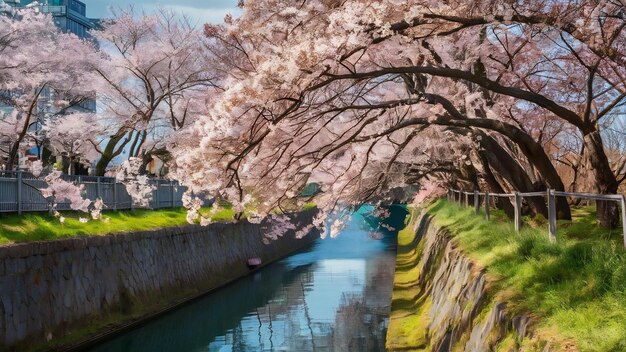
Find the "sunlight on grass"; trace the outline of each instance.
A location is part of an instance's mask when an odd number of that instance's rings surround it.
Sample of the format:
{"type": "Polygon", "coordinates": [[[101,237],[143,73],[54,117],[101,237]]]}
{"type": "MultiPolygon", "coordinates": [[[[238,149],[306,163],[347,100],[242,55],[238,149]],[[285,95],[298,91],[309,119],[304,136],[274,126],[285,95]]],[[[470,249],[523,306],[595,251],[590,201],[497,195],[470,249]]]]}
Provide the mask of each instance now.
{"type": "Polygon", "coordinates": [[[473,209],[463,208],[442,200],[432,204],[429,209],[437,226],[447,227],[464,250],[475,260],[486,267],[490,276],[496,279],[494,288],[496,292],[506,293],[511,313],[531,312],[541,317],[539,331],[556,330],[562,338],[575,341],[580,351],[626,351],[626,251],[622,245],[621,229],[609,230],[596,226],[595,215],[592,208],[573,209],[574,222],[560,221],[557,236],[557,243],[553,244],[548,240],[547,227],[541,219],[527,219],[520,234],[515,233],[512,222],[508,220],[502,212],[496,211],[489,222],[482,216],[475,215],[473,209]]]}
{"type": "Polygon", "coordinates": [[[423,296],[417,283],[419,272],[418,261],[421,250],[420,243],[415,244],[415,223],[418,219],[417,209],[411,208],[411,217],[407,217],[408,224],[398,233],[398,243],[390,319],[387,335],[386,348],[390,350],[410,350],[415,351],[424,350],[428,344],[428,339],[426,335],[428,322],[427,313],[430,308],[430,297],[423,296]]]}
{"type": "MultiPolygon", "coordinates": [[[[138,209],[131,211],[103,212],[103,220],[91,220],[86,223],[81,223],[79,217],[89,218],[89,214],[74,212],[61,212],[65,220],[63,224],[56,218],[45,213],[26,213],[22,215],[12,214],[0,214],[0,245],[23,242],[49,240],[85,235],[100,235],[104,234],[151,230],[161,228],[183,226],[188,224],[186,220],[187,210],[183,208],[173,209],[145,210],[138,209]]],[[[236,214],[229,203],[220,203],[219,208],[211,217],[212,222],[224,222],[234,220],[236,214]]],[[[302,210],[307,210],[317,207],[312,202],[302,206],[302,210]]],[[[203,208],[199,212],[207,217],[210,212],[211,208],[203,208]]],[[[249,212],[255,210],[253,206],[246,207],[243,218],[247,216],[249,212]]]]}
{"type": "MultiPolygon", "coordinates": [[[[0,215],[0,244],[45,240],[51,240],[83,235],[99,235],[111,233],[139,231],[186,225],[186,210],[182,208],[175,209],[147,210],[139,210],[119,212],[105,212],[102,220],[92,220],[86,223],[81,223],[78,217],[88,217],[87,214],[72,212],[62,213],[66,219],[64,224],[60,224],[59,220],[47,214],[39,213],[27,213],[20,216],[15,214],[7,215],[0,215]]],[[[218,211],[213,218],[214,221],[223,221],[232,220],[235,214],[232,209],[225,208],[218,211]]]]}

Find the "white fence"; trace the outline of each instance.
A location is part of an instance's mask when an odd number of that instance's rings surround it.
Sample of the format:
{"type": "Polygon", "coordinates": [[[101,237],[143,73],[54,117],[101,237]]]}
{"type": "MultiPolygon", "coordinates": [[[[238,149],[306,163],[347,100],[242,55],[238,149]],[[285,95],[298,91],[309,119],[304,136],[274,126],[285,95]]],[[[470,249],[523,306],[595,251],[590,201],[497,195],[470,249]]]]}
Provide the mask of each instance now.
{"type": "Polygon", "coordinates": [[[610,195],[606,195],[586,193],[577,193],[557,191],[550,189],[544,192],[538,192],[522,193],[518,192],[501,194],[488,192],[484,193],[476,191],[472,192],[450,189],[448,192],[448,201],[458,201],[459,205],[463,205],[463,201],[468,208],[470,206],[469,197],[473,196],[474,207],[477,215],[480,211],[481,197],[484,199],[486,220],[490,220],[490,213],[491,199],[499,197],[513,199],[514,213],[514,221],[515,229],[518,233],[522,225],[522,199],[525,197],[543,197],[546,199],[548,211],[548,234],[551,241],[556,241],[557,229],[557,224],[556,197],[558,196],[600,201],[611,201],[618,202],[621,207],[622,222],[624,243],[626,249],[626,197],[620,194],[610,195]]]}
{"type": "MultiPolygon", "coordinates": [[[[0,171],[0,213],[15,213],[45,211],[49,210],[50,204],[41,194],[39,189],[48,187],[42,177],[34,177],[31,173],[19,171],[0,171]]],[[[94,200],[98,198],[102,199],[107,210],[127,210],[133,208],[132,200],[123,184],[116,182],[115,178],[109,177],[81,176],[62,175],[64,180],[84,185],[85,197],[94,200]]],[[[149,181],[155,187],[149,205],[150,209],[173,208],[182,206],[182,198],[185,188],[174,181],[155,179],[149,181]]],[[[57,202],[57,211],[71,210],[69,202],[57,202]]]]}

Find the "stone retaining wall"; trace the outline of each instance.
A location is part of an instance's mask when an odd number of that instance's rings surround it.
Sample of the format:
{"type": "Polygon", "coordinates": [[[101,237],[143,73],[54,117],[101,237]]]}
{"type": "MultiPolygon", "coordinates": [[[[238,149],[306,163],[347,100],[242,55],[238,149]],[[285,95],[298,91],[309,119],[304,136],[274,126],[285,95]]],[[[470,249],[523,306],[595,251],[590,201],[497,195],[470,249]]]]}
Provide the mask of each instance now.
{"type": "Polygon", "coordinates": [[[416,285],[419,289],[419,293],[415,300],[415,312],[419,312],[421,320],[416,332],[425,338],[419,340],[420,346],[409,346],[424,351],[449,352],[454,351],[474,352],[495,351],[525,351],[521,346],[522,340],[531,338],[530,325],[532,321],[529,314],[513,314],[506,309],[507,302],[498,300],[496,292],[490,292],[490,279],[487,275],[485,269],[481,267],[461,250],[447,229],[436,226],[431,220],[431,215],[423,211],[416,223],[414,245],[419,249],[415,270],[417,278],[416,285]]]}
{"type": "MultiPolygon", "coordinates": [[[[319,236],[315,232],[298,241],[291,232],[267,245],[262,242],[262,229],[265,224],[254,224],[244,221],[231,224],[216,223],[206,227],[189,226],[136,233],[82,237],[53,241],[0,247],[0,351],[21,350],[64,335],[80,327],[117,315],[124,317],[153,312],[178,300],[198,295],[247,274],[246,259],[259,256],[266,263],[284,256],[310,243],[319,236]]],[[[290,216],[299,228],[311,222],[315,209],[290,216]]]]}

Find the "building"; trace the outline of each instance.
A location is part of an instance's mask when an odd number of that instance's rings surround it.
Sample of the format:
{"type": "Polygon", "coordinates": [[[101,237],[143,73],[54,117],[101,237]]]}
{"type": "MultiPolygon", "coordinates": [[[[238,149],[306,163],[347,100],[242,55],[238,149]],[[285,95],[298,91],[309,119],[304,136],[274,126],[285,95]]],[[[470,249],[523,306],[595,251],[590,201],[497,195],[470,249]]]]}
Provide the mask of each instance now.
{"type": "MultiPolygon", "coordinates": [[[[86,5],[82,2],[78,0],[45,0],[38,3],[41,11],[52,15],[57,26],[64,31],[73,33],[82,38],[87,38],[89,30],[94,28],[96,20],[87,18],[86,15],[86,5]]],[[[4,0],[4,3],[12,7],[24,7],[34,2],[33,0],[4,0]]]]}

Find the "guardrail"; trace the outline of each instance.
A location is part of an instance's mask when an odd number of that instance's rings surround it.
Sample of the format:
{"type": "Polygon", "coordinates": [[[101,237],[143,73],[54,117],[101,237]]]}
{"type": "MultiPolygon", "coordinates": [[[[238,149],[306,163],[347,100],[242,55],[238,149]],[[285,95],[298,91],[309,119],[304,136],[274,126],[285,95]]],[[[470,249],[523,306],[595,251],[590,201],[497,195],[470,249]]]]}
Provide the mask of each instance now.
{"type": "MultiPolygon", "coordinates": [[[[41,194],[39,190],[48,187],[42,176],[36,177],[29,172],[17,171],[0,171],[0,213],[16,213],[21,214],[25,212],[49,211],[50,204],[41,194]]],[[[133,209],[132,199],[123,184],[116,182],[115,178],[109,177],[62,175],[63,180],[84,185],[85,197],[94,200],[98,198],[102,199],[107,210],[128,210],[133,209]]],[[[155,187],[148,208],[153,209],[182,207],[182,196],[186,189],[175,181],[159,179],[152,179],[148,182],[155,187]]],[[[69,202],[58,202],[57,210],[64,211],[71,210],[69,202]]]]}
{"type": "Polygon", "coordinates": [[[556,197],[558,196],[601,201],[614,201],[620,203],[621,209],[624,244],[626,249],[626,196],[619,194],[612,194],[608,195],[585,193],[563,192],[549,189],[544,192],[534,192],[522,193],[518,192],[510,193],[468,192],[460,190],[448,189],[448,201],[457,202],[457,193],[458,195],[458,202],[461,207],[465,197],[465,206],[469,207],[469,197],[473,195],[474,206],[476,214],[479,214],[481,201],[481,197],[484,197],[485,211],[486,219],[490,221],[490,214],[491,198],[497,198],[499,197],[513,199],[514,213],[514,223],[516,232],[519,232],[522,225],[522,199],[525,197],[545,197],[547,201],[548,215],[548,234],[551,241],[555,242],[557,233],[557,224],[556,197]]]}

